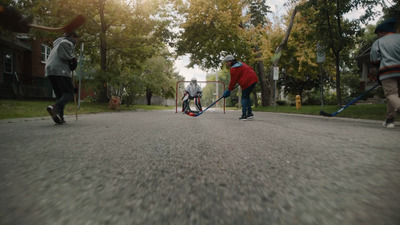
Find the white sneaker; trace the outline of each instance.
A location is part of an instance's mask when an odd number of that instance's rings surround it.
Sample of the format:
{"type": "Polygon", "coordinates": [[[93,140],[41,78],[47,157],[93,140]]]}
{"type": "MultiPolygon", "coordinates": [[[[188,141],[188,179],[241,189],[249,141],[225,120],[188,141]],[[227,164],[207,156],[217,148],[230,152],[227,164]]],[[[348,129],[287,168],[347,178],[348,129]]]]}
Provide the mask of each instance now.
{"type": "Polygon", "coordinates": [[[50,105],[46,108],[48,112],[49,113],[53,120],[56,124],[63,124],[63,120],[62,119],[58,113],[54,105],[50,105]]]}
{"type": "Polygon", "coordinates": [[[394,128],[395,127],[394,120],[395,119],[387,119],[382,125],[387,128],[394,128]]]}

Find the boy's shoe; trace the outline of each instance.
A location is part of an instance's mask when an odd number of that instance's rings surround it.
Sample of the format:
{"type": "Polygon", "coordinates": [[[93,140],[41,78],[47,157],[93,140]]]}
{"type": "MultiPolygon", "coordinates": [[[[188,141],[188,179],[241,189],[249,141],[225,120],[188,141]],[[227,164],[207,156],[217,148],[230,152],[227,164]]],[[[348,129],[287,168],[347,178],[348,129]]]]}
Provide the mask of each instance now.
{"type": "Polygon", "coordinates": [[[53,120],[56,124],[62,124],[62,120],[59,114],[58,114],[54,105],[49,105],[47,108],[48,113],[49,113],[53,120]]]}
{"type": "Polygon", "coordinates": [[[239,118],[239,120],[246,121],[247,121],[247,117],[243,115],[239,118]]]}
{"type": "Polygon", "coordinates": [[[247,118],[248,119],[254,119],[254,117],[253,113],[252,113],[248,115],[247,118]]]}
{"type": "Polygon", "coordinates": [[[385,120],[387,121],[383,122],[383,126],[387,128],[394,128],[395,127],[394,120],[395,119],[387,119],[385,120]]]}

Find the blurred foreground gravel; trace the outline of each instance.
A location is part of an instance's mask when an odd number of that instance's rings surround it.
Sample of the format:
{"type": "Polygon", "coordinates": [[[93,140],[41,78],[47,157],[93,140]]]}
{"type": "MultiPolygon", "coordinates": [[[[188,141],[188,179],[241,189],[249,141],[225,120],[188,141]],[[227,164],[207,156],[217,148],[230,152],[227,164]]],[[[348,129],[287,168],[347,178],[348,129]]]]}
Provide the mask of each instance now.
{"type": "Polygon", "coordinates": [[[196,118],[169,111],[138,111],[83,115],[76,122],[74,115],[67,118],[68,126],[53,125],[51,118],[0,120],[0,224],[34,225],[127,224],[234,224],[241,225],[245,224],[364,225],[400,225],[400,124],[394,129],[386,129],[381,126],[381,121],[373,121],[255,112],[255,121],[239,121],[240,111],[215,112],[209,111],[196,118]]]}

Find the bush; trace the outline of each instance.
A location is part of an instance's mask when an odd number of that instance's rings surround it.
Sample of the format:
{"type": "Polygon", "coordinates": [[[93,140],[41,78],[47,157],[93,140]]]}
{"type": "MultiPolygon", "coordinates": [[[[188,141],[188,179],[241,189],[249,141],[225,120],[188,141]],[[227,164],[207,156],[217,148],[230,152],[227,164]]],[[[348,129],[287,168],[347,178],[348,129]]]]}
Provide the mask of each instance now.
{"type": "Polygon", "coordinates": [[[336,93],[332,93],[334,94],[324,95],[324,104],[327,105],[336,105],[337,103],[337,98],[336,93]]]}
{"type": "Polygon", "coordinates": [[[99,100],[98,99],[94,97],[89,95],[90,96],[88,96],[84,99],[86,103],[87,102],[89,103],[94,102],[99,102],[99,100]]]}
{"type": "Polygon", "coordinates": [[[343,97],[342,104],[347,104],[354,100],[355,99],[357,98],[355,97],[349,97],[351,96],[344,98],[343,97]]]}
{"type": "Polygon", "coordinates": [[[320,103],[320,96],[312,95],[309,96],[304,100],[302,104],[305,105],[319,105],[320,103]]]}
{"type": "Polygon", "coordinates": [[[283,100],[277,100],[276,103],[278,105],[285,106],[289,104],[285,101],[283,100]]]}
{"type": "MultiPolygon", "coordinates": [[[[316,92],[307,96],[303,102],[302,100],[302,104],[305,105],[320,105],[321,103],[321,99],[320,101],[321,95],[320,97],[320,92],[316,92]]],[[[336,95],[335,93],[331,94],[324,93],[323,100],[323,104],[326,105],[336,105],[337,100],[336,99],[336,95]]]]}

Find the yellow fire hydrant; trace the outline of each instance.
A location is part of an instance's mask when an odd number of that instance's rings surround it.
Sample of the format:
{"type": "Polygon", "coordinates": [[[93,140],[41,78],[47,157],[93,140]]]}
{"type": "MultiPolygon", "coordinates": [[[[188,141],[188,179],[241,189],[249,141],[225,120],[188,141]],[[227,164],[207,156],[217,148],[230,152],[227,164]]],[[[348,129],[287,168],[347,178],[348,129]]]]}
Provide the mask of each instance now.
{"type": "Polygon", "coordinates": [[[300,95],[296,95],[296,109],[300,109],[301,107],[301,99],[300,95]]]}

